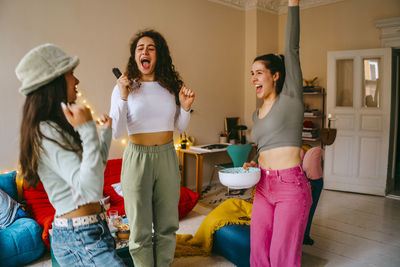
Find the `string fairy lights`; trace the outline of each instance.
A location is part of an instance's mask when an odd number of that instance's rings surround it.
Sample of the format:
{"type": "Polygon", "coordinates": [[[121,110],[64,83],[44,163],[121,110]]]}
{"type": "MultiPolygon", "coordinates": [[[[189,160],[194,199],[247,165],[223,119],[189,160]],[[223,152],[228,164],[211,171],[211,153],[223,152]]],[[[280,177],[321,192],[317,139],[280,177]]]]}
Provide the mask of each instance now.
{"type": "MultiPolygon", "coordinates": [[[[92,115],[99,124],[102,124],[99,116],[95,115],[95,112],[92,106],[84,96],[82,92],[79,90],[77,93],[77,102],[81,104],[86,106],[90,111],[92,115]]],[[[123,138],[118,141],[123,145],[126,145],[127,143],[127,139],[125,138],[123,138]]]]}
{"type": "MultiPolygon", "coordinates": [[[[10,171],[6,170],[4,171],[0,171],[0,174],[7,174],[12,172],[14,171],[10,171]]],[[[17,172],[18,174],[18,171],[17,172]]]]}
{"type": "MultiPolygon", "coordinates": [[[[77,93],[77,103],[81,104],[87,107],[90,111],[93,117],[97,123],[102,124],[98,115],[96,115],[93,107],[84,96],[82,92],[79,90],[77,93]]],[[[9,171],[10,170],[0,170],[0,174],[6,174],[11,173],[15,170],[17,170],[17,175],[18,173],[18,168],[14,168],[16,169],[9,171]]],[[[120,144],[126,146],[128,142],[127,143],[127,138],[120,138],[122,139],[118,140],[120,144]]]]}
{"type": "Polygon", "coordinates": [[[96,121],[99,123],[100,123],[100,119],[99,117],[95,115],[94,109],[92,107],[88,102],[87,100],[83,95],[81,91],[78,91],[76,95],[77,95],[77,103],[78,103],[87,107],[90,111],[92,115],[93,116],[94,116],[96,121]]]}

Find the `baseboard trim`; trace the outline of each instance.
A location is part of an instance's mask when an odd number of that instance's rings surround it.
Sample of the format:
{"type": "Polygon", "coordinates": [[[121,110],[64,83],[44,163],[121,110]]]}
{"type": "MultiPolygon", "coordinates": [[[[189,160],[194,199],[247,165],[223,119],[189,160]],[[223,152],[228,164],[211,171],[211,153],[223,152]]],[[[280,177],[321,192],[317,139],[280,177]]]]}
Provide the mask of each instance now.
{"type": "Polygon", "coordinates": [[[396,200],[400,200],[400,196],[398,195],[388,194],[390,195],[386,195],[386,198],[395,199],[396,200]]]}

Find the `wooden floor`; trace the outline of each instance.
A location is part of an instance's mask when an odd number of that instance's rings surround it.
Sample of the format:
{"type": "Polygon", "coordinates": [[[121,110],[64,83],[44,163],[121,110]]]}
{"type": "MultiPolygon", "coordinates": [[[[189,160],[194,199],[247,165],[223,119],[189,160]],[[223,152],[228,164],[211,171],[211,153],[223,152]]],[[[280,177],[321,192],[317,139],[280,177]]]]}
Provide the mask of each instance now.
{"type": "MultiPolygon", "coordinates": [[[[310,236],[314,239],[314,246],[303,246],[302,267],[355,267],[376,266],[380,267],[393,266],[400,266],[400,201],[383,197],[323,190],[314,218],[310,236]]],[[[172,267],[202,266],[225,267],[232,267],[233,265],[222,257],[217,255],[213,255],[209,257],[189,257],[175,259],[172,267]]],[[[185,234],[194,234],[204,218],[210,210],[197,205],[192,213],[180,221],[180,228],[178,233],[185,234]]],[[[46,254],[42,259],[30,265],[36,267],[51,267],[50,256],[46,254]]]]}
{"type": "MultiPolygon", "coordinates": [[[[314,246],[303,246],[302,267],[363,267],[372,266],[381,267],[400,266],[400,201],[383,197],[324,190],[317,207],[311,230],[311,236],[314,240],[314,246]]],[[[229,267],[233,265],[219,258],[211,258],[205,259],[201,257],[189,257],[174,262],[173,267],[196,266],[229,267]]],[[[192,226],[201,222],[202,218],[187,224],[192,226]]],[[[183,227],[180,232],[194,234],[183,227]]],[[[196,211],[205,215],[209,212],[196,211]]],[[[194,217],[188,220],[195,220],[198,218],[194,217]]]]}
{"type": "Polygon", "coordinates": [[[314,246],[303,246],[303,250],[304,254],[308,254],[324,260],[314,264],[303,261],[302,266],[396,266],[400,266],[400,201],[383,197],[323,190],[314,218],[310,235],[314,240],[314,246]]]}

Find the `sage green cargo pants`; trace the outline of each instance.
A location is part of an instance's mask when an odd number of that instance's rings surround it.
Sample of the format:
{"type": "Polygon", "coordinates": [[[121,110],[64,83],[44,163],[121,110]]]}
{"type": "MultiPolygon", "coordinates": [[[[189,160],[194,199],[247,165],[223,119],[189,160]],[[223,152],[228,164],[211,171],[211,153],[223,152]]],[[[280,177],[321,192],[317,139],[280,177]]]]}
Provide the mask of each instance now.
{"type": "Polygon", "coordinates": [[[179,227],[178,210],[180,187],[180,177],[177,156],[172,142],[167,144],[159,146],[142,146],[129,143],[124,152],[121,176],[121,185],[124,198],[125,208],[126,214],[129,221],[130,227],[129,250],[134,262],[135,267],[169,267],[173,260],[176,243],[175,234],[179,227]],[[154,233],[151,232],[154,227],[154,233]]]}

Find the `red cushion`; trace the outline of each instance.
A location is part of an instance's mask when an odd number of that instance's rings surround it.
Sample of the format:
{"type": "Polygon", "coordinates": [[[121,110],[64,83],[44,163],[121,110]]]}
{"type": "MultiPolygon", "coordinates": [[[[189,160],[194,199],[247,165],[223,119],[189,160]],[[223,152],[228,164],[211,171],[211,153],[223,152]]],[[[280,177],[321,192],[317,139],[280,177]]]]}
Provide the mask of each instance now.
{"type": "Polygon", "coordinates": [[[108,160],[107,163],[104,173],[105,180],[104,181],[104,185],[110,185],[121,182],[120,181],[120,177],[122,164],[122,159],[110,159],[112,160],[108,160]]]}
{"type": "MultiPolygon", "coordinates": [[[[47,194],[44,189],[42,183],[38,183],[36,188],[30,188],[24,187],[24,198],[26,202],[27,209],[35,220],[44,228],[42,237],[46,245],[50,247],[48,230],[51,229],[51,225],[54,217],[55,211],[48,199],[47,194]]],[[[122,164],[122,159],[114,159],[108,160],[104,175],[104,185],[103,192],[104,196],[110,196],[110,210],[118,210],[121,215],[125,215],[124,203],[124,199],[116,192],[112,186],[112,184],[119,183],[122,164]]],[[[199,197],[199,194],[192,191],[184,187],[180,187],[180,197],[178,209],[179,209],[179,218],[186,216],[193,208],[196,204],[199,197]]]]}
{"type": "Polygon", "coordinates": [[[112,159],[108,161],[104,173],[104,181],[103,196],[110,196],[110,208],[107,212],[107,214],[109,210],[118,210],[118,214],[125,215],[124,203],[124,199],[114,190],[112,184],[120,183],[120,178],[122,163],[122,159],[112,159]]]}
{"type": "Polygon", "coordinates": [[[24,186],[24,198],[26,202],[26,206],[28,213],[30,213],[32,217],[43,229],[42,238],[47,247],[50,248],[49,232],[48,232],[51,227],[55,212],[55,210],[49,201],[47,195],[41,182],[39,182],[35,188],[24,186]]]}
{"type": "MultiPolygon", "coordinates": [[[[24,187],[24,198],[26,202],[27,210],[31,215],[35,221],[39,223],[43,229],[42,237],[48,248],[50,247],[49,236],[48,232],[51,227],[55,212],[55,210],[49,201],[43,186],[42,183],[38,183],[36,188],[32,188],[24,187]]],[[[104,196],[110,196],[110,210],[118,210],[119,214],[123,215],[125,214],[124,203],[124,199],[113,189],[112,184],[120,183],[120,176],[122,164],[122,159],[114,159],[108,160],[104,175],[104,185],[103,192],[104,196]]],[[[194,192],[187,188],[181,186],[180,191],[180,197],[178,209],[179,211],[179,218],[183,218],[185,216],[193,209],[197,202],[200,195],[198,193],[194,192]]]]}
{"type": "Polygon", "coordinates": [[[105,185],[103,189],[103,193],[105,197],[110,196],[110,207],[107,211],[107,214],[109,210],[118,210],[118,214],[121,215],[125,215],[124,204],[124,200],[114,189],[111,185],[105,185]]]}
{"type": "Polygon", "coordinates": [[[193,209],[197,202],[200,195],[198,193],[194,192],[187,188],[181,186],[180,191],[180,197],[178,209],[179,213],[179,218],[183,218],[184,217],[193,209]]]}
{"type": "MultiPolygon", "coordinates": [[[[116,192],[112,186],[112,184],[119,183],[122,164],[122,159],[113,159],[108,161],[104,174],[105,178],[104,183],[104,188],[103,192],[104,196],[110,196],[110,203],[111,205],[109,210],[118,210],[119,214],[125,214],[124,205],[124,199],[116,192]]],[[[179,218],[183,218],[185,216],[194,208],[200,195],[184,187],[180,187],[180,197],[178,209],[179,211],[179,218]]]]}

